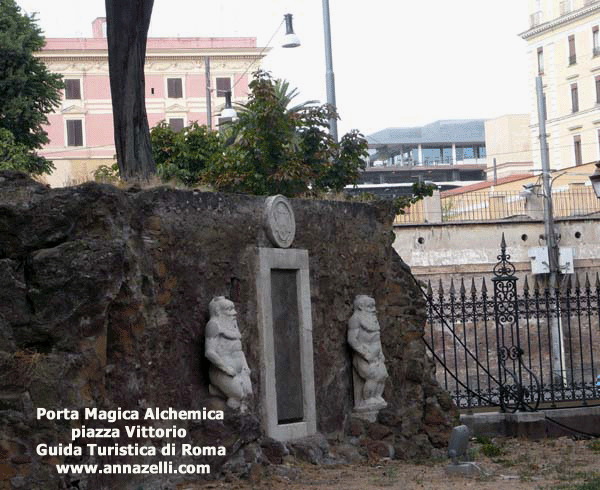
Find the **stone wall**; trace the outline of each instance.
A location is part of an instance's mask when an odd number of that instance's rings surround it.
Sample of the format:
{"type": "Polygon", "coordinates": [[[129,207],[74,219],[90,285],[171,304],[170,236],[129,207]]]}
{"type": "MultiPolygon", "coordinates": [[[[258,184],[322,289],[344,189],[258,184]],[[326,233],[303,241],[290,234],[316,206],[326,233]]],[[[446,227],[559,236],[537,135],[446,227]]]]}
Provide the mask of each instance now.
{"type": "MultiPolygon", "coordinates": [[[[278,461],[288,452],[299,457],[307,453],[302,443],[285,446],[264,437],[258,395],[252,400],[250,413],[242,416],[208,394],[208,367],[204,357],[204,329],[208,319],[208,304],[214,295],[225,295],[235,302],[255,393],[261,390],[255,278],[257,247],[269,246],[262,227],[264,198],[161,188],[119,190],[113,187],[91,183],[76,187],[51,190],[16,173],[0,172],[0,488],[134,489],[141,479],[103,475],[59,476],[54,465],[60,462],[118,462],[120,457],[39,456],[37,444],[69,444],[71,428],[81,426],[82,420],[36,420],[36,408],[82,410],[86,407],[132,410],[153,407],[199,410],[203,407],[225,410],[225,421],[176,421],[187,430],[186,442],[199,446],[226,446],[228,456],[209,458],[214,472],[278,461]]],[[[393,250],[392,213],[386,206],[292,199],[297,228],[293,247],[309,250],[310,264],[317,426],[332,445],[330,449],[322,438],[318,445],[328,457],[341,457],[334,446],[345,447],[345,453],[391,455],[400,458],[427,457],[435,446],[445,445],[454,412],[447,394],[439,389],[421,338],[425,319],[424,303],[404,263],[393,250]],[[390,405],[373,425],[352,419],[351,356],[346,343],[346,326],[356,294],[370,294],[376,299],[389,378],[384,395],[390,405]]],[[[144,477],[144,488],[156,488],[182,477],[160,476],[144,477]]],[[[170,428],[174,422],[158,421],[152,426],[170,428]]],[[[202,462],[201,458],[178,458],[182,462],[202,462]]],[[[140,462],[145,458],[128,457],[126,462],[140,462]]],[[[124,420],[106,427],[122,427],[124,420]]]]}

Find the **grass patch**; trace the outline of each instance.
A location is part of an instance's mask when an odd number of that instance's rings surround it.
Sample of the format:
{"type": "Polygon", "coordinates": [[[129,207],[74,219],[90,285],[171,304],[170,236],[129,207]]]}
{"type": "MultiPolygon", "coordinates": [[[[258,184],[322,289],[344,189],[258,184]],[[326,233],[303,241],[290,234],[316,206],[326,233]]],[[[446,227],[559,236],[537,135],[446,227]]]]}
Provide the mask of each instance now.
{"type": "Polygon", "coordinates": [[[600,490],[600,477],[595,477],[581,483],[573,484],[561,484],[549,487],[540,487],[540,490],[600,490]]]}
{"type": "Polygon", "coordinates": [[[600,453],[600,439],[595,439],[589,443],[587,447],[592,451],[596,453],[600,453]]]}
{"type": "Polygon", "coordinates": [[[502,449],[494,443],[490,442],[491,443],[482,444],[481,449],[482,454],[486,456],[491,458],[500,456],[502,453],[502,449]]]}

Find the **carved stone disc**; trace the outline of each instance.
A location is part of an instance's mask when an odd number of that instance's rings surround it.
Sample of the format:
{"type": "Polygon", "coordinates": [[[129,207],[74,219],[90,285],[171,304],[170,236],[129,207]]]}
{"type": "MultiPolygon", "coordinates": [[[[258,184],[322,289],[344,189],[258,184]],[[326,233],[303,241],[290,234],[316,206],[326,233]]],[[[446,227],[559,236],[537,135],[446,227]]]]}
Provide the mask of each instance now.
{"type": "Polygon", "coordinates": [[[293,210],[289,201],[281,195],[267,197],[265,205],[265,229],[268,237],[275,246],[282,248],[287,248],[291,246],[295,236],[295,220],[293,210]]]}

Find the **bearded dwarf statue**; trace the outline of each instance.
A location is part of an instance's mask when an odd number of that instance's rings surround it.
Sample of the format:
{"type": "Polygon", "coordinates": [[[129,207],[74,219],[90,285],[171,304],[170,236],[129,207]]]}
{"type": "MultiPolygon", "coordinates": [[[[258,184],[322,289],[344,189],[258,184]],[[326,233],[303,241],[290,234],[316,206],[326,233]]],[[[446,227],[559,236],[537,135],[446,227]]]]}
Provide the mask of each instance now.
{"type": "Polygon", "coordinates": [[[242,349],[241,334],[238,328],[234,303],[222,296],[213,298],[209,305],[210,319],[206,327],[205,338],[205,355],[211,364],[209,368],[209,377],[210,381],[209,390],[211,394],[225,398],[229,407],[245,412],[247,407],[247,401],[252,392],[249,367],[242,349]]]}
{"type": "Polygon", "coordinates": [[[388,405],[382,397],[385,381],[389,376],[385,366],[380,337],[380,327],[376,314],[376,308],[374,299],[365,295],[357,295],[354,301],[354,313],[350,319],[347,337],[349,343],[353,350],[353,370],[355,411],[374,411],[376,417],[376,411],[388,405]]]}

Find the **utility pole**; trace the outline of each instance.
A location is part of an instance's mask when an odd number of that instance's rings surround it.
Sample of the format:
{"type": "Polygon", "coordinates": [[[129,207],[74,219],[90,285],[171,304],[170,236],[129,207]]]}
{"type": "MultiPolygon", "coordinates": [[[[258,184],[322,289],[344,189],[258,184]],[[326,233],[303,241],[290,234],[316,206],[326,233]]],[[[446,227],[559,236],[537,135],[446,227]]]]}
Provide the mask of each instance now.
{"type": "MultiPolygon", "coordinates": [[[[559,251],[554,228],[553,207],[549,159],[545,119],[546,111],[542,80],[539,75],[536,79],[536,89],[542,171],[543,192],[545,239],[548,252],[548,260],[549,270],[547,286],[551,294],[559,288],[560,282],[560,272],[558,263],[559,251]]],[[[553,382],[564,383],[564,346],[560,312],[557,305],[556,315],[551,318],[551,340],[552,374],[553,382]]]]}

